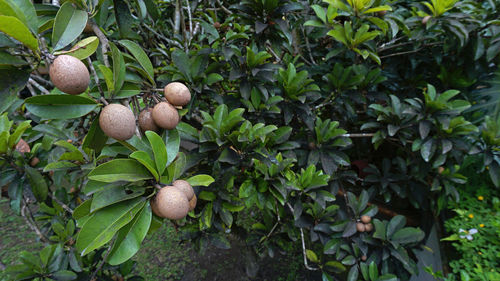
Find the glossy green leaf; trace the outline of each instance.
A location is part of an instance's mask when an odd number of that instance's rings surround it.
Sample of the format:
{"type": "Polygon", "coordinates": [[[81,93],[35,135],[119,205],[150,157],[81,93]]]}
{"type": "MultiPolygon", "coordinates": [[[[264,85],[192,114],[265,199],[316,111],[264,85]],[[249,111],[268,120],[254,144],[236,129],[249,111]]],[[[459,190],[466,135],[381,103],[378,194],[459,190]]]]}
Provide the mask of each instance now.
{"type": "Polygon", "coordinates": [[[152,131],[146,131],[145,133],[152,147],[155,160],[156,168],[159,174],[162,175],[165,170],[167,166],[168,159],[167,148],[161,137],[159,135],[152,131]]]}
{"type": "Polygon", "coordinates": [[[85,59],[90,56],[96,51],[99,44],[99,39],[95,36],[91,36],[80,41],[73,46],[70,50],[66,51],[59,51],[54,53],[54,55],[58,55],[63,54],[70,55],[77,58],[81,60],[85,59]]]}
{"type": "Polygon", "coordinates": [[[144,194],[146,188],[140,187],[132,187],[126,188],[122,185],[115,185],[103,189],[93,194],[93,197],[90,209],[90,212],[94,212],[98,210],[117,203],[127,200],[135,198],[144,194]]]}
{"type": "Polygon", "coordinates": [[[114,91],[115,84],[113,78],[113,72],[110,68],[105,66],[106,65],[99,64],[98,67],[99,70],[102,74],[104,78],[107,88],[107,96],[109,96],[109,93],[114,91]]]}
{"type": "Polygon", "coordinates": [[[39,202],[40,202],[44,201],[47,197],[48,193],[48,188],[47,184],[45,180],[38,170],[35,169],[28,166],[25,166],[25,170],[27,174],[27,176],[31,186],[31,189],[33,193],[39,202]]]}
{"type": "Polygon", "coordinates": [[[424,238],[425,234],[423,231],[417,228],[412,227],[408,227],[399,230],[395,232],[393,236],[390,239],[391,242],[399,243],[401,244],[414,243],[419,242],[424,238]]]}
{"type": "Polygon", "coordinates": [[[16,129],[9,137],[8,142],[8,146],[12,148],[17,144],[25,130],[29,128],[30,126],[31,120],[27,120],[22,122],[16,127],[16,129]]]}
{"type": "Polygon", "coordinates": [[[74,5],[70,2],[65,2],[58,11],[54,22],[52,36],[52,43],[54,50],[58,50],[63,48],[72,42],[81,34],[84,29],[88,19],[87,13],[74,7],[74,5]]]}
{"type": "Polygon", "coordinates": [[[210,175],[196,175],[185,180],[189,182],[191,186],[208,186],[215,181],[214,180],[210,175]]]}
{"type": "Polygon", "coordinates": [[[20,66],[28,64],[28,62],[17,56],[14,56],[8,53],[0,51],[0,66],[5,65],[20,66]]]}
{"type": "Polygon", "coordinates": [[[31,114],[47,119],[66,119],[77,118],[85,115],[97,108],[98,104],[93,100],[82,96],[62,95],[42,95],[31,97],[25,100],[26,107],[31,114]]]}
{"type": "Polygon", "coordinates": [[[75,167],[79,166],[78,165],[68,161],[59,161],[55,162],[52,162],[48,164],[44,167],[43,172],[55,171],[59,170],[63,170],[75,167]]]}
{"type": "Polygon", "coordinates": [[[145,71],[148,74],[146,78],[148,78],[153,85],[155,85],[154,78],[154,71],[153,66],[148,56],[141,47],[141,46],[134,42],[129,40],[120,40],[119,43],[125,47],[133,56],[145,71]]]}
{"type": "Polygon", "coordinates": [[[137,214],[133,220],[119,231],[116,240],[108,257],[108,263],[112,265],[117,265],[126,261],[136,254],[150,227],[152,219],[152,212],[149,203],[146,203],[142,210],[137,214]]]}
{"type": "Polygon", "coordinates": [[[71,271],[67,270],[59,270],[61,271],[57,271],[51,274],[51,277],[56,280],[61,281],[73,280],[77,279],[77,274],[71,271]]]}
{"type": "Polygon", "coordinates": [[[179,152],[180,142],[180,137],[179,133],[177,129],[172,129],[174,130],[165,130],[163,139],[166,145],[167,155],[168,155],[166,164],[167,166],[171,164],[177,156],[178,152],[179,152]]]}
{"type": "Polygon", "coordinates": [[[123,56],[120,50],[112,43],[110,43],[110,47],[112,52],[113,68],[114,93],[115,92],[116,93],[122,88],[125,78],[125,64],[123,56]]]}
{"type": "Polygon", "coordinates": [[[151,158],[149,154],[143,151],[136,151],[129,155],[130,158],[135,159],[138,161],[148,169],[157,181],[159,180],[159,175],[155,167],[156,167],[155,163],[151,158]]]}
{"type": "Polygon", "coordinates": [[[130,200],[121,202],[100,210],[93,215],[82,227],[78,235],[76,243],[76,248],[84,255],[86,255],[110,241],[117,231],[130,222],[146,203],[146,201],[141,197],[130,200]]]}
{"type": "Polygon", "coordinates": [[[106,136],[102,130],[99,125],[99,121],[98,116],[92,121],[92,123],[83,141],[82,146],[83,149],[89,148],[94,150],[96,155],[100,155],[101,151],[105,145],[108,138],[108,136],[106,136]]]}
{"type": "Polygon", "coordinates": [[[201,191],[199,195],[198,194],[198,199],[204,200],[207,201],[214,201],[216,199],[216,195],[212,192],[205,191],[201,191]]]}
{"type": "Polygon", "coordinates": [[[116,159],[100,165],[94,169],[89,173],[88,178],[92,180],[104,182],[127,181],[131,182],[136,181],[143,180],[152,179],[153,177],[149,171],[141,164],[137,161],[133,159],[116,159]]]}
{"type": "Polygon", "coordinates": [[[8,35],[17,40],[29,48],[34,52],[37,53],[39,48],[37,39],[33,35],[27,27],[19,19],[15,18],[17,17],[0,15],[0,31],[8,35]]]}

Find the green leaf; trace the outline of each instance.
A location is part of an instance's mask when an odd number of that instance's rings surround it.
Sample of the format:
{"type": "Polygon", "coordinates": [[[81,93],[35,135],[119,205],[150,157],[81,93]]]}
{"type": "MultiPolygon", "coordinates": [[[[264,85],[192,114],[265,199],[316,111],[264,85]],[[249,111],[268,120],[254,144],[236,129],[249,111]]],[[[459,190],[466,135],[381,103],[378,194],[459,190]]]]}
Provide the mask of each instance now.
{"type": "Polygon", "coordinates": [[[67,270],[62,270],[52,273],[52,278],[59,281],[74,280],[77,278],[77,274],[71,271],[67,270]]]}
{"type": "Polygon", "coordinates": [[[134,32],[132,29],[133,21],[134,21],[129,8],[126,1],[122,0],[113,0],[114,12],[120,35],[121,38],[128,38],[133,37],[134,32]]]}
{"type": "Polygon", "coordinates": [[[113,88],[115,87],[113,77],[113,72],[110,68],[105,66],[106,65],[99,64],[98,67],[99,71],[103,74],[104,78],[107,88],[108,92],[106,93],[114,92],[115,89],[113,88]]]}
{"type": "Polygon", "coordinates": [[[358,280],[359,272],[357,266],[352,266],[350,270],[349,271],[347,278],[347,281],[356,281],[358,280]]]}
{"type": "Polygon", "coordinates": [[[112,52],[113,66],[113,73],[114,89],[114,93],[116,93],[122,88],[125,78],[125,64],[123,56],[119,49],[113,43],[109,43],[112,52]]]}
{"type": "Polygon", "coordinates": [[[145,203],[147,204],[142,208],[141,212],[136,215],[133,220],[119,231],[117,238],[108,257],[108,263],[112,265],[118,265],[130,259],[140,248],[140,246],[146,235],[151,224],[152,214],[149,203],[145,203]]]}
{"type": "Polygon", "coordinates": [[[210,73],[206,78],[203,83],[209,86],[213,84],[223,80],[224,79],[220,74],[216,73],[210,73]]]}
{"type": "Polygon", "coordinates": [[[154,70],[151,62],[148,56],[140,46],[136,43],[132,41],[128,40],[120,40],[119,43],[125,47],[130,52],[145,71],[148,75],[149,76],[145,78],[148,78],[153,85],[155,85],[154,76],[154,70]]]}
{"type": "Polygon", "coordinates": [[[30,126],[31,120],[27,120],[22,122],[21,122],[17,127],[15,131],[9,136],[8,145],[8,146],[12,148],[17,144],[25,130],[29,128],[30,126]]]}
{"type": "Polygon", "coordinates": [[[44,167],[43,172],[55,171],[59,170],[63,170],[75,167],[79,166],[78,165],[68,161],[59,161],[55,162],[52,162],[48,164],[44,167]]]}
{"type": "Polygon", "coordinates": [[[135,159],[138,161],[148,169],[154,177],[156,181],[159,181],[159,175],[155,168],[155,164],[151,158],[149,154],[143,151],[134,151],[130,156],[130,158],[135,159]]]}
{"type": "Polygon", "coordinates": [[[204,200],[207,201],[212,201],[216,199],[216,195],[213,192],[203,191],[198,195],[198,199],[204,200]]]}
{"type": "Polygon", "coordinates": [[[68,1],[63,4],[57,13],[54,22],[52,36],[52,43],[54,50],[58,50],[63,48],[72,42],[81,34],[84,29],[88,19],[87,13],[74,7],[72,2],[68,1]]]}
{"type": "Polygon", "coordinates": [[[38,20],[36,12],[34,7],[30,0],[0,0],[0,15],[13,16],[17,18],[22,22],[35,34],[37,33],[38,29],[38,20]]]}
{"type": "Polygon", "coordinates": [[[40,95],[38,96],[31,97],[25,100],[26,107],[29,112],[37,116],[47,119],[66,119],[77,118],[85,115],[97,108],[98,104],[93,100],[82,96],[62,95],[40,95]]]}
{"type": "Polygon", "coordinates": [[[307,259],[311,261],[312,262],[316,263],[319,262],[317,255],[311,250],[307,249],[306,248],[306,253],[307,259]]]}
{"type": "Polygon", "coordinates": [[[0,52],[0,66],[4,65],[9,66],[7,65],[16,66],[20,66],[28,64],[28,62],[18,57],[5,52],[0,52]]]}
{"type": "Polygon", "coordinates": [[[134,217],[143,207],[146,202],[144,198],[141,197],[130,200],[121,202],[100,210],[93,215],[82,227],[78,235],[75,247],[84,255],[86,255],[110,241],[117,231],[130,222],[134,217]]]}
{"type": "Polygon", "coordinates": [[[177,129],[172,129],[174,130],[165,130],[163,139],[166,145],[167,155],[168,155],[167,159],[166,166],[170,165],[175,159],[176,158],[179,151],[180,143],[180,137],[179,133],[177,129]]]}
{"type": "Polygon", "coordinates": [[[108,138],[108,136],[106,136],[102,130],[99,125],[99,119],[98,115],[92,122],[92,123],[88,132],[83,141],[82,147],[83,149],[88,148],[93,149],[95,152],[98,156],[105,145],[108,138]]]}
{"type": "Polygon", "coordinates": [[[88,178],[92,180],[104,182],[127,181],[132,182],[141,180],[145,180],[153,178],[150,172],[141,164],[137,160],[129,159],[116,159],[100,165],[94,169],[88,174],[88,178]]]}
{"type": "Polygon", "coordinates": [[[144,194],[145,190],[143,187],[132,187],[126,188],[122,185],[118,185],[116,186],[111,186],[103,189],[95,193],[94,193],[90,209],[90,212],[94,212],[105,207],[127,200],[135,198],[144,194]]]}
{"type": "Polygon", "coordinates": [[[374,261],[372,261],[369,266],[369,274],[370,280],[375,280],[377,279],[379,275],[377,265],[374,261]]]}
{"type": "Polygon", "coordinates": [[[207,175],[196,175],[185,180],[189,182],[191,186],[209,186],[212,182],[213,184],[214,180],[211,176],[207,175]]]}
{"type": "Polygon", "coordinates": [[[36,38],[32,34],[28,28],[18,19],[12,16],[6,16],[0,15],[0,31],[8,35],[17,40],[32,50],[33,52],[38,53],[38,42],[36,38]]]}
{"type": "Polygon", "coordinates": [[[54,55],[59,55],[63,54],[70,55],[77,58],[81,60],[85,59],[93,54],[96,50],[99,44],[99,39],[95,36],[91,36],[80,41],[71,48],[70,50],[66,51],[62,51],[54,52],[54,55]]]}
{"type": "Polygon", "coordinates": [[[152,131],[146,131],[145,133],[152,147],[156,165],[156,169],[157,169],[159,175],[162,175],[165,170],[167,166],[168,158],[167,149],[165,144],[162,139],[159,135],[152,131]]]}
{"type": "Polygon", "coordinates": [[[413,243],[419,242],[424,238],[425,234],[423,231],[417,228],[409,227],[398,230],[390,239],[391,242],[395,242],[400,244],[404,244],[413,243]]]}
{"type": "Polygon", "coordinates": [[[31,189],[33,193],[39,202],[43,202],[47,197],[48,193],[48,188],[47,184],[45,180],[38,170],[35,169],[28,166],[25,166],[25,170],[27,174],[31,187],[31,189]]]}

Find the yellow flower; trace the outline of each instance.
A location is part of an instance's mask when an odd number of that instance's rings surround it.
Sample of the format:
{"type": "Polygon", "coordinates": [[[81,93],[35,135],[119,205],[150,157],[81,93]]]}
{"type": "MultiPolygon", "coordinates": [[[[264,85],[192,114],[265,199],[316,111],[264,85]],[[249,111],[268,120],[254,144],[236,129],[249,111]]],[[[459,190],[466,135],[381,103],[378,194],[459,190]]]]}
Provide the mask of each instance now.
{"type": "Polygon", "coordinates": [[[479,255],[482,255],[482,252],[478,252],[479,255]]]}
{"type": "Polygon", "coordinates": [[[474,215],[473,214],[469,214],[468,217],[472,219],[473,217],[474,219],[474,215]]]}
{"type": "Polygon", "coordinates": [[[482,228],[484,228],[485,225],[483,224],[478,225],[482,228]]]}
{"type": "Polygon", "coordinates": [[[482,196],[478,196],[478,200],[482,201],[483,199],[484,201],[484,197],[482,196]]]}

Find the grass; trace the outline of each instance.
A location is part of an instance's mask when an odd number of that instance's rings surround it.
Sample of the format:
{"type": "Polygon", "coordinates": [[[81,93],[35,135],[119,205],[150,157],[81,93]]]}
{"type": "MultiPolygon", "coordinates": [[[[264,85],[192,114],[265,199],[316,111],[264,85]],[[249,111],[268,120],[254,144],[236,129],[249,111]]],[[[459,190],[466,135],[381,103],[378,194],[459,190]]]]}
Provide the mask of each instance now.
{"type": "MultiPolygon", "coordinates": [[[[37,241],[37,237],[25,222],[22,217],[16,214],[11,210],[8,201],[3,198],[0,202],[0,260],[3,265],[7,266],[18,263],[18,256],[21,251],[28,251],[37,252],[42,249],[42,243],[37,241]]],[[[7,277],[3,270],[0,273],[0,280],[6,280],[7,277]]]]}

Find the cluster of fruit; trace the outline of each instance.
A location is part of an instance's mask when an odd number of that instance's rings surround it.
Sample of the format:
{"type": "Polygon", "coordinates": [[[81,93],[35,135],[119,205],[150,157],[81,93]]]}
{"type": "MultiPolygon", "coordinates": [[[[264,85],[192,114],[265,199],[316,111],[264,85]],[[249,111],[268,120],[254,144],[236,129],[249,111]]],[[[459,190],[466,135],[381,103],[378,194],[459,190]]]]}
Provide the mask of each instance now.
{"type": "Polygon", "coordinates": [[[159,217],[177,220],[184,218],[188,213],[189,211],[194,210],[197,202],[197,198],[191,185],[187,181],[181,180],[175,180],[171,186],[165,186],[158,191],[155,197],[151,201],[152,211],[159,217]]]}
{"type": "Polygon", "coordinates": [[[361,216],[360,221],[356,223],[356,228],[358,232],[371,232],[373,229],[373,225],[371,222],[371,217],[366,215],[362,215],[364,216],[361,216]]]}
{"type": "MultiPolygon", "coordinates": [[[[139,113],[138,124],[142,131],[157,131],[161,128],[170,130],[175,128],[180,121],[180,117],[175,106],[181,107],[189,103],[191,96],[189,89],[184,84],[177,82],[172,82],[165,86],[164,93],[166,100],[159,102],[152,108],[146,108],[139,113]]],[[[185,217],[189,211],[195,209],[197,199],[193,189],[187,181],[181,180],[176,180],[169,186],[162,187],[151,201],[152,211],[159,217],[178,220],[185,217]]],[[[67,55],[60,55],[52,63],[49,70],[50,78],[55,87],[65,93],[77,96],[82,93],[89,87],[90,77],[87,67],[77,58],[67,55]]],[[[130,108],[120,104],[108,104],[102,110],[99,117],[99,124],[103,132],[110,137],[122,141],[130,139],[135,134],[136,124],[136,119],[130,108]]]]}

